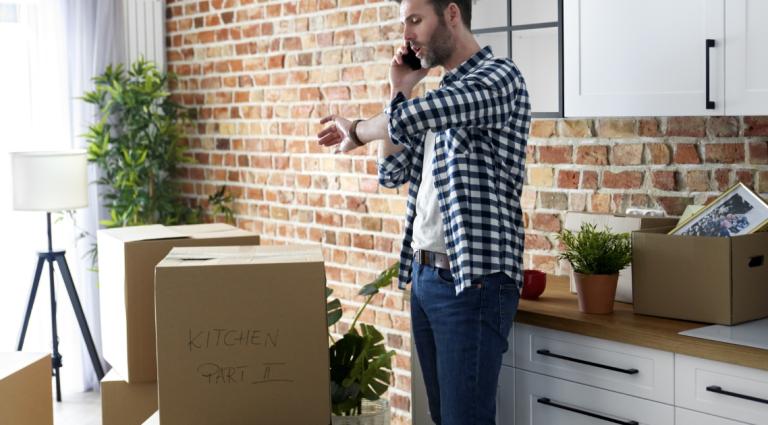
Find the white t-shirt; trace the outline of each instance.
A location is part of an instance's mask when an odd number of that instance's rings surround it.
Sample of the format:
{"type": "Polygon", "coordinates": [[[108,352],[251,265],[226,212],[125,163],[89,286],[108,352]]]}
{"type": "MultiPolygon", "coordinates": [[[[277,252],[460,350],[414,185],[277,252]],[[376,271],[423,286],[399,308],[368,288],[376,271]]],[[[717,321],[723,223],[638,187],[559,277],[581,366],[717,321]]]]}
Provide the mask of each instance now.
{"type": "Polygon", "coordinates": [[[433,164],[435,140],[435,135],[432,131],[428,131],[425,140],[422,176],[416,201],[416,212],[413,227],[412,249],[417,250],[425,250],[442,253],[446,253],[445,235],[442,218],[439,207],[438,194],[435,185],[433,171],[433,164]]]}

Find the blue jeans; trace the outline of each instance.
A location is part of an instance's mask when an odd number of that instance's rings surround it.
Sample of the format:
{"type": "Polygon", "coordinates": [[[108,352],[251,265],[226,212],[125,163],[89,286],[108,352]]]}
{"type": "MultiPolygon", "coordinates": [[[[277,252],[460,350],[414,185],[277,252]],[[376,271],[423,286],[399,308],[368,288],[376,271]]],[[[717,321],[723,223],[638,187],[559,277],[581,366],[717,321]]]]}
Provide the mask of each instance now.
{"type": "Polygon", "coordinates": [[[464,289],[457,297],[450,271],[413,263],[411,308],[412,330],[426,387],[431,419],[438,425],[478,425],[495,424],[496,392],[502,357],[508,348],[508,337],[519,301],[519,292],[511,278],[501,272],[483,277],[479,283],[464,289]]]}

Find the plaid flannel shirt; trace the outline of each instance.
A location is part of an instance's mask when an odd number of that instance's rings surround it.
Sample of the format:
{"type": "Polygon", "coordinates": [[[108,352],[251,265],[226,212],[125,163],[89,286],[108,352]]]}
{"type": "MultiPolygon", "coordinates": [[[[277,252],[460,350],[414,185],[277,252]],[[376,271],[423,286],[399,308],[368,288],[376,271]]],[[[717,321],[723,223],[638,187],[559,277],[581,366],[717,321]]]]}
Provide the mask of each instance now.
{"type": "Polygon", "coordinates": [[[388,131],[393,143],[404,149],[381,160],[378,171],[380,185],[391,188],[409,182],[405,233],[402,245],[399,285],[402,290],[411,280],[411,269],[414,253],[411,247],[416,198],[421,178],[425,135],[428,129],[435,133],[434,177],[445,232],[447,251],[458,294],[475,279],[496,272],[504,272],[522,287],[522,255],[524,247],[524,230],[520,200],[525,170],[525,152],[530,123],[530,103],[524,79],[513,62],[508,59],[493,57],[490,47],[485,47],[461,65],[444,76],[439,88],[421,97],[408,100],[401,92],[391,102],[385,111],[388,118],[388,131]]]}

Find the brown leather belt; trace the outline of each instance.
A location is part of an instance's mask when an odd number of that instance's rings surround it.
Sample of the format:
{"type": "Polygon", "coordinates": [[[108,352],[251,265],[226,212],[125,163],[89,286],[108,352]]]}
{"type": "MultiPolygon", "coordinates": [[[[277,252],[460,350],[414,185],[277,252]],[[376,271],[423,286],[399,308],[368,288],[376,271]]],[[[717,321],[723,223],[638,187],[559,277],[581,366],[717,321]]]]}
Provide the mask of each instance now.
{"type": "Polygon", "coordinates": [[[446,254],[423,250],[416,250],[414,253],[414,260],[419,263],[423,265],[427,265],[443,269],[450,270],[450,265],[449,258],[446,254]]]}

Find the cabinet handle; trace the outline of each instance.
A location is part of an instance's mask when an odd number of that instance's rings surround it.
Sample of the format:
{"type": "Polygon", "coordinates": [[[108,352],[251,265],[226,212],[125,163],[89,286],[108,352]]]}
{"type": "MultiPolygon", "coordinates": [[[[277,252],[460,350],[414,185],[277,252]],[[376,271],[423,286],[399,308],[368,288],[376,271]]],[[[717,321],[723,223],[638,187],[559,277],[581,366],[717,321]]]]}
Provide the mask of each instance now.
{"type": "Polygon", "coordinates": [[[705,55],[706,61],[705,68],[705,82],[706,104],[706,109],[710,110],[715,109],[715,102],[710,99],[710,50],[715,47],[715,39],[706,39],[705,48],[705,55]]]}
{"type": "Polygon", "coordinates": [[[595,418],[608,422],[623,425],[639,425],[639,422],[633,420],[629,420],[625,421],[608,417],[595,413],[560,404],[552,401],[548,398],[543,397],[536,399],[538,403],[557,408],[573,412],[587,416],[595,418]]]}
{"type": "Polygon", "coordinates": [[[711,386],[707,386],[706,389],[708,391],[720,394],[739,398],[761,403],[768,404],[768,400],[752,396],[736,393],[724,390],[719,386],[713,385],[711,386]]]}
{"type": "Polygon", "coordinates": [[[540,349],[535,352],[540,355],[562,359],[568,361],[591,366],[609,370],[622,373],[632,375],[640,372],[635,368],[625,369],[584,360],[575,358],[552,353],[546,349],[540,349]]]}

